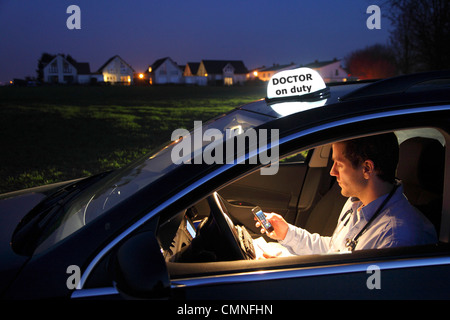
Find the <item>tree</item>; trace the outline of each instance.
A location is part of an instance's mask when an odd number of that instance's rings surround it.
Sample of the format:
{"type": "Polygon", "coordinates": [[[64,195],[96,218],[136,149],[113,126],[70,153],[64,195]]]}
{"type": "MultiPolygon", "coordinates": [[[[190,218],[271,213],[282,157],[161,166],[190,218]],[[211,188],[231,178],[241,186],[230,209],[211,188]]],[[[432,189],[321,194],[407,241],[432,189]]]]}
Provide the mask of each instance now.
{"type": "Polygon", "coordinates": [[[450,68],[450,1],[446,0],[388,0],[388,5],[387,16],[390,20],[393,27],[390,36],[390,41],[397,58],[397,65],[402,73],[407,73],[419,71],[445,69],[450,68]]]}
{"type": "Polygon", "coordinates": [[[42,78],[44,77],[43,73],[43,69],[49,62],[55,58],[55,55],[54,55],[47,53],[43,53],[38,61],[38,67],[36,71],[37,73],[37,80],[42,83],[44,79],[42,78]]]}
{"type": "Polygon", "coordinates": [[[380,79],[395,76],[397,73],[395,58],[390,47],[376,43],[375,45],[369,46],[363,49],[357,50],[349,54],[345,59],[346,69],[352,76],[362,80],[367,79],[380,79]]]}

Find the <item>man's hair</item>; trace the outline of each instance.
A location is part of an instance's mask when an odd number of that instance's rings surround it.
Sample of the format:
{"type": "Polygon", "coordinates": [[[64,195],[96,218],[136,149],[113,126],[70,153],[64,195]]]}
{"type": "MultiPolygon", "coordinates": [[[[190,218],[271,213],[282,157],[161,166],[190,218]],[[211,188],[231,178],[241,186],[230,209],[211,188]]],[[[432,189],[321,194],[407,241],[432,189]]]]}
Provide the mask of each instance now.
{"type": "Polygon", "coordinates": [[[345,146],[344,151],[344,156],[351,162],[354,169],[367,160],[372,160],[374,164],[376,175],[384,181],[394,183],[399,156],[399,147],[397,138],[394,133],[385,133],[387,134],[382,134],[349,140],[343,142],[345,146]]]}

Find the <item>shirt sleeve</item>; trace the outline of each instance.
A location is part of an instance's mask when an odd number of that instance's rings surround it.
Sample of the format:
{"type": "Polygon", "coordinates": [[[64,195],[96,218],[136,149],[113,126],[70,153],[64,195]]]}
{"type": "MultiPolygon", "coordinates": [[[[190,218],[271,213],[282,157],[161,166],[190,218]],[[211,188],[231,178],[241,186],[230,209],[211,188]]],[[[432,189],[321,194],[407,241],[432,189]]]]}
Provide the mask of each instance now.
{"type": "Polygon", "coordinates": [[[279,241],[279,243],[286,247],[290,253],[298,255],[315,254],[319,254],[328,252],[330,245],[331,237],[325,236],[321,236],[316,233],[311,233],[306,230],[289,224],[289,228],[284,240],[279,241]]]}

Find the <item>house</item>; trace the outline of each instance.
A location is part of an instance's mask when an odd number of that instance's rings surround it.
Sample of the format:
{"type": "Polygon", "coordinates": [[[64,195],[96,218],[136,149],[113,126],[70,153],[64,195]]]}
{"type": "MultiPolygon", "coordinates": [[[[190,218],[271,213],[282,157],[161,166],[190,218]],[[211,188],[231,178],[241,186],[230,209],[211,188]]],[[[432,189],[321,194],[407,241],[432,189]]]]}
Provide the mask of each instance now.
{"type": "Polygon", "coordinates": [[[342,68],[340,60],[335,59],[333,60],[320,62],[316,60],[315,62],[308,64],[304,66],[315,70],[320,74],[323,79],[325,83],[334,82],[341,82],[346,80],[348,76],[347,72],[342,68]]]}
{"type": "Polygon", "coordinates": [[[198,71],[198,69],[200,65],[200,63],[196,62],[188,62],[185,67],[183,74],[183,76],[187,77],[188,76],[196,76],[198,71]]]}
{"type": "Polygon", "coordinates": [[[184,68],[183,76],[184,78],[184,83],[188,85],[199,85],[203,86],[207,84],[207,78],[204,76],[199,76],[197,75],[200,64],[199,62],[188,62],[184,68]]]}
{"type": "Polygon", "coordinates": [[[99,76],[98,81],[100,82],[102,81],[106,83],[111,83],[115,84],[118,83],[128,85],[132,84],[133,82],[134,69],[119,56],[115,55],[109,59],[98,69],[97,74],[99,76]]]}
{"type": "Polygon", "coordinates": [[[299,66],[293,63],[282,65],[277,64],[273,64],[273,66],[269,67],[263,67],[253,70],[253,73],[248,77],[251,78],[256,78],[262,81],[269,81],[272,77],[275,74],[281,71],[293,69],[298,67],[299,66]]]}
{"type": "Polygon", "coordinates": [[[79,63],[69,56],[65,56],[61,54],[56,54],[43,68],[43,80],[45,83],[60,84],[73,84],[78,83],[82,84],[86,83],[90,83],[91,79],[91,75],[89,63],[79,63]]]}
{"type": "Polygon", "coordinates": [[[249,73],[247,75],[247,80],[252,81],[259,79],[259,75],[260,71],[266,68],[267,67],[264,66],[260,67],[249,70],[249,73]]]}
{"type": "Polygon", "coordinates": [[[95,77],[91,72],[89,63],[76,63],[76,68],[78,72],[78,83],[83,84],[88,84],[92,82],[93,76],[95,77]]]}
{"type": "Polygon", "coordinates": [[[176,62],[175,62],[169,57],[156,60],[147,70],[150,84],[178,84],[183,83],[183,72],[176,62]]]}
{"type": "Polygon", "coordinates": [[[219,85],[227,85],[242,84],[246,81],[248,70],[242,61],[232,60],[202,60],[198,68],[197,73],[197,77],[205,77],[208,84],[219,85]]]}

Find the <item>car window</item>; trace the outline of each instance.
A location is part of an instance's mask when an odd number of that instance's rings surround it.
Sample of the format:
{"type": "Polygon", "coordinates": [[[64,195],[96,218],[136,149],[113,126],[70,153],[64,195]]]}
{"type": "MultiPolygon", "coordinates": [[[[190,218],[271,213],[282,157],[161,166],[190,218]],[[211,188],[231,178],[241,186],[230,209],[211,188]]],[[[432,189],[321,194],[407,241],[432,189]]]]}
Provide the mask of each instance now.
{"type": "MultiPolygon", "coordinates": [[[[178,248],[182,248],[185,250],[190,247],[192,243],[196,241],[195,236],[197,233],[189,232],[190,228],[186,227],[194,227],[198,233],[199,226],[200,227],[208,220],[205,218],[201,221],[195,219],[198,214],[203,217],[208,215],[209,209],[205,203],[205,201],[202,201],[188,209],[184,219],[179,228],[174,230],[178,230],[172,242],[178,244],[178,248]]],[[[445,140],[440,131],[434,128],[415,128],[411,129],[394,131],[397,137],[400,145],[407,140],[414,138],[424,138],[439,142],[439,143],[443,148],[445,144],[445,140]]],[[[312,152],[313,149],[309,150],[304,150],[291,154],[280,162],[287,161],[285,163],[304,162],[308,155],[308,152],[312,152]]],[[[418,206],[421,210],[426,210],[422,203],[416,202],[415,195],[413,195],[413,191],[407,190],[408,196],[414,204],[418,206]]],[[[169,256],[168,262],[177,262],[177,253],[172,251],[173,247],[166,253],[166,257],[169,256]]],[[[327,219],[329,219],[330,214],[328,214],[323,216],[323,223],[328,223],[327,219]]],[[[253,240],[254,240],[262,236],[259,234],[252,234],[253,240]]],[[[439,194],[435,195],[442,198],[442,188],[439,194]]],[[[285,263],[291,263],[293,259],[287,259],[285,263]]],[[[340,207],[335,209],[340,211],[342,208],[342,204],[340,207]]],[[[329,144],[322,146],[328,149],[329,144]]],[[[442,160],[444,160],[445,155],[441,154],[442,160]]],[[[319,198],[326,198],[327,196],[323,195],[319,198]]],[[[234,221],[237,226],[240,221],[234,221]]],[[[200,260],[198,261],[189,261],[192,262],[201,262],[200,260]]],[[[326,208],[331,208],[334,206],[332,205],[326,208]]],[[[405,160],[410,161],[411,157],[405,160]]],[[[335,201],[333,197],[330,201],[335,201]]],[[[197,239],[199,243],[202,240],[197,239]]],[[[440,219],[440,211],[438,213],[440,219]]],[[[176,272],[180,272],[179,268],[176,272]]]]}

